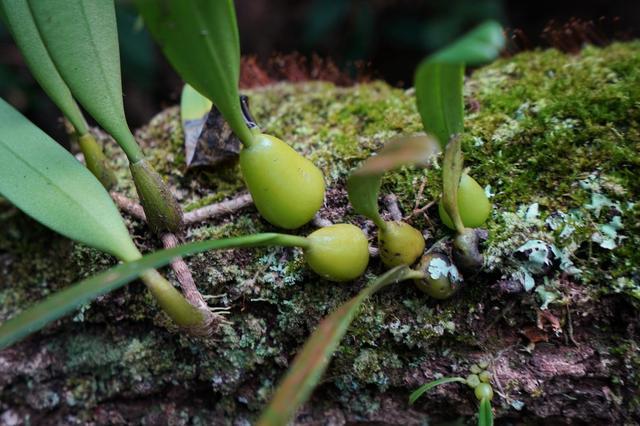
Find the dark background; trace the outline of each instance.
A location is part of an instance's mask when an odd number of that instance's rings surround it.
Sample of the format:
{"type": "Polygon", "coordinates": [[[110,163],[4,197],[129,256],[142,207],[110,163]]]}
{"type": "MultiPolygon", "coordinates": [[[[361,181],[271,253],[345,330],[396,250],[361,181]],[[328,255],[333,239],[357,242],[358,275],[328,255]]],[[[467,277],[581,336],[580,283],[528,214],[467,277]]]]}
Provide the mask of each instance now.
{"type": "MultiPolygon", "coordinates": [[[[273,60],[280,54],[299,52],[298,61],[315,55],[336,64],[346,81],[364,75],[370,78],[381,78],[395,85],[406,86],[411,84],[413,71],[420,60],[430,52],[446,44],[481,21],[491,18],[500,21],[508,30],[509,40],[508,53],[540,47],[555,47],[568,51],[575,51],[586,42],[601,44],[637,37],[640,29],[640,0],[538,0],[534,1],[498,0],[236,0],[243,55],[254,55],[257,63],[270,70],[275,79],[287,77],[287,70],[272,71],[285,61],[273,60]]],[[[128,1],[117,1],[117,9],[126,111],[132,129],[143,124],[163,107],[177,103],[182,83],[164,60],[137,18],[135,10],[128,1]]],[[[43,129],[60,141],[65,137],[57,109],[45,96],[29,74],[5,29],[0,26],[0,95],[19,109],[43,129]]]]}

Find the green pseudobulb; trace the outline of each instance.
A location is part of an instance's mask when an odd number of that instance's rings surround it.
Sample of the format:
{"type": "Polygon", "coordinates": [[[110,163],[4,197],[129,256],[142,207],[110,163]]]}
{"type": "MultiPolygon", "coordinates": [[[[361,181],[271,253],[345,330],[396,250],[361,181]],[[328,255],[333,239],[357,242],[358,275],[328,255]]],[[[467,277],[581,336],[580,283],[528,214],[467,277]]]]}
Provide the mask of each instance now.
{"type": "MultiPolygon", "coordinates": [[[[461,178],[458,190],[457,201],[460,214],[464,226],[468,228],[476,228],[481,226],[488,218],[491,212],[492,207],[487,197],[483,188],[471,177],[468,174],[464,173],[461,178]]],[[[451,229],[455,229],[453,222],[445,210],[442,202],[439,203],[439,215],[443,223],[451,229]]]]}
{"type": "Polygon", "coordinates": [[[240,153],[240,164],[243,176],[257,209],[264,218],[274,225],[286,229],[295,229],[310,221],[323,203],[325,186],[322,172],[310,161],[302,156],[284,142],[272,136],[263,134],[256,134],[253,144],[242,149],[240,153]]]}
{"type": "Polygon", "coordinates": [[[393,267],[401,265],[411,265],[422,255],[425,247],[425,242],[424,238],[420,232],[409,224],[400,221],[386,222],[386,226],[379,230],[378,237],[380,258],[387,267],[393,267]]]}
{"type": "Polygon", "coordinates": [[[429,253],[424,255],[421,259],[417,269],[424,272],[426,277],[414,280],[416,285],[419,289],[435,299],[446,299],[452,296],[458,289],[462,280],[456,267],[447,256],[441,253],[429,253]]]}
{"type": "Polygon", "coordinates": [[[486,383],[480,383],[479,385],[475,387],[474,391],[475,395],[478,400],[486,399],[491,400],[493,399],[493,390],[490,384],[486,383]]]}
{"type": "Polygon", "coordinates": [[[307,237],[310,244],[305,250],[305,259],[310,268],[323,277],[329,280],[339,282],[352,280],[362,275],[367,267],[369,259],[368,244],[366,237],[360,228],[349,224],[336,224],[316,230],[307,237]]]}

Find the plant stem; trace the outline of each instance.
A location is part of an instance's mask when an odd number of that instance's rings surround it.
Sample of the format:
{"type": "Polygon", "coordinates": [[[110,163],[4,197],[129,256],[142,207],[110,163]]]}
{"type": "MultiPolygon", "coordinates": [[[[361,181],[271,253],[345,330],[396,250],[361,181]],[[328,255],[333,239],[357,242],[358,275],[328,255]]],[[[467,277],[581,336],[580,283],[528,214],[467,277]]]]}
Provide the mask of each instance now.
{"type": "Polygon", "coordinates": [[[149,270],[142,274],[141,278],[160,306],[175,323],[181,327],[194,328],[204,325],[205,316],[203,312],[188,302],[179,291],[155,270],[149,270]]]}
{"type": "Polygon", "coordinates": [[[135,163],[130,163],[129,167],[149,225],[153,232],[159,235],[165,232],[177,233],[182,229],[183,223],[182,210],[167,186],[159,175],[145,159],[135,163]]]}
{"type": "Polygon", "coordinates": [[[107,160],[101,147],[95,139],[90,133],[86,132],[78,137],[78,143],[85,159],[86,166],[102,184],[108,191],[117,184],[117,178],[111,169],[107,165],[107,160]]]}
{"type": "Polygon", "coordinates": [[[443,202],[445,210],[452,220],[459,235],[462,234],[465,228],[459,212],[457,198],[460,179],[462,174],[463,158],[461,147],[460,139],[458,135],[454,135],[446,147],[443,164],[443,202]]]}
{"type": "Polygon", "coordinates": [[[388,228],[388,225],[386,221],[384,221],[379,215],[375,215],[377,216],[372,218],[371,219],[378,228],[382,231],[384,230],[385,232],[388,228]]]}
{"type": "Polygon", "coordinates": [[[284,234],[275,234],[278,236],[273,240],[273,245],[288,247],[298,247],[306,249],[310,246],[310,242],[307,238],[294,235],[284,234]]]}
{"type": "Polygon", "coordinates": [[[121,134],[121,138],[115,138],[117,142],[123,150],[128,159],[130,163],[134,164],[139,162],[144,159],[144,155],[141,149],[135,140],[134,136],[129,132],[125,134],[121,134]]]}

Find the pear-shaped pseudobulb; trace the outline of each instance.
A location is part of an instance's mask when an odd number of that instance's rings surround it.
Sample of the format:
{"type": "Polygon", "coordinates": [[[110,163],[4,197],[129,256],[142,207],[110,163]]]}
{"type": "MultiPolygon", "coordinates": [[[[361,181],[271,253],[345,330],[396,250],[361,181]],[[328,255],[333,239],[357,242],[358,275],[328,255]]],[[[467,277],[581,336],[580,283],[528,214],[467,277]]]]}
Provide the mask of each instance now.
{"type": "Polygon", "coordinates": [[[310,221],[323,204],[325,187],[323,173],[310,161],[302,156],[284,142],[272,136],[263,134],[256,134],[252,145],[243,148],[240,153],[240,164],[243,176],[257,209],[264,218],[274,225],[286,229],[295,229],[310,221]]]}
{"type": "MultiPolygon", "coordinates": [[[[465,173],[461,178],[458,190],[457,199],[458,207],[463,224],[467,228],[476,228],[481,227],[490,215],[492,206],[487,197],[483,188],[471,177],[465,173]]],[[[451,229],[455,229],[453,222],[445,210],[442,202],[439,203],[439,215],[444,224],[451,229]]]]}
{"type": "Polygon", "coordinates": [[[422,255],[425,248],[425,240],[421,233],[416,229],[407,223],[400,221],[386,222],[386,226],[379,230],[378,237],[379,252],[382,261],[388,267],[393,267],[401,265],[411,265],[422,255]]]}
{"type": "Polygon", "coordinates": [[[339,282],[352,280],[362,275],[368,265],[369,255],[367,238],[361,229],[353,225],[347,224],[336,224],[316,230],[307,237],[310,244],[305,250],[305,259],[310,268],[326,279],[339,282]]]}

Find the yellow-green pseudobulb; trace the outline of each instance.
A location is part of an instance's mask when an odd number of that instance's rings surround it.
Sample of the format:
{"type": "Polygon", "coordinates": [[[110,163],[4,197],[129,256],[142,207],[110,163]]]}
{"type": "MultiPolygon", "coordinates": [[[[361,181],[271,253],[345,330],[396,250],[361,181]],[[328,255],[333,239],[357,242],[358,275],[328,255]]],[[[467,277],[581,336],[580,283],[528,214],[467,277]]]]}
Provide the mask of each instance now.
{"type": "Polygon", "coordinates": [[[313,163],[299,154],[287,144],[275,137],[263,134],[257,134],[254,138],[254,143],[242,149],[240,155],[240,163],[243,176],[257,209],[264,218],[272,224],[285,229],[295,229],[310,221],[323,203],[325,187],[324,180],[322,173],[313,163]]]}
{"type": "MultiPolygon", "coordinates": [[[[461,178],[458,190],[457,201],[460,214],[464,226],[468,228],[476,228],[482,226],[489,216],[491,212],[492,207],[486,195],[484,190],[475,180],[465,173],[461,178]]],[[[442,201],[439,205],[439,215],[444,224],[451,229],[455,229],[454,224],[445,210],[442,201]]]]}
{"type": "Polygon", "coordinates": [[[411,265],[422,255],[425,248],[425,240],[421,233],[417,229],[406,223],[399,220],[394,222],[386,222],[386,226],[379,230],[378,236],[379,250],[381,259],[386,266],[391,267],[402,265],[411,265]]]}
{"type": "Polygon", "coordinates": [[[316,230],[307,237],[309,245],[305,250],[305,259],[310,268],[323,277],[329,280],[339,282],[352,280],[362,275],[368,264],[369,256],[367,239],[361,229],[353,225],[347,224],[336,224],[316,230]]]}
{"type": "Polygon", "coordinates": [[[462,280],[455,265],[453,265],[447,256],[441,253],[429,253],[424,255],[421,259],[417,269],[425,273],[425,277],[414,281],[418,288],[433,298],[441,300],[451,297],[458,289],[462,280]]]}

